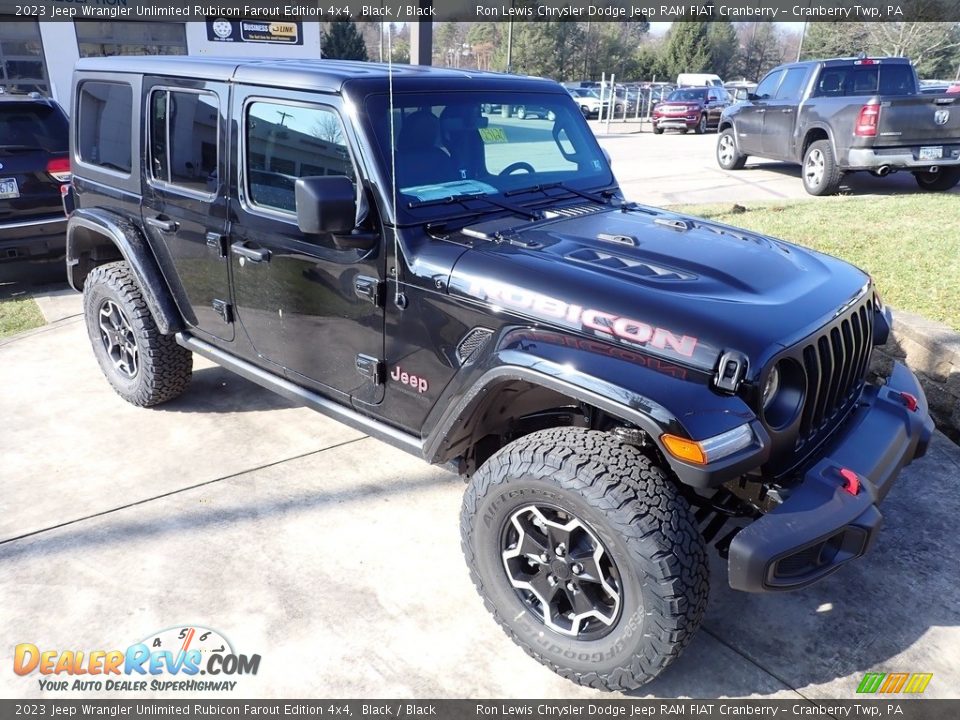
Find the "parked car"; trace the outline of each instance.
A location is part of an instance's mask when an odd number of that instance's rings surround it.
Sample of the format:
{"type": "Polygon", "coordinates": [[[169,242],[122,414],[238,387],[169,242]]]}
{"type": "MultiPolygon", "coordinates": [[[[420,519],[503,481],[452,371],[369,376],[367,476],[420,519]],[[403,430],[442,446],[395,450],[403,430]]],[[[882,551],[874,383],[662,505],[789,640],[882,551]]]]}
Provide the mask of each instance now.
{"type": "MultiPolygon", "coordinates": [[[[542,119],[554,120],[555,117],[550,109],[539,105],[533,104],[520,103],[520,104],[510,104],[510,116],[515,116],[519,119],[524,119],[531,117],[542,119]]],[[[482,113],[498,115],[502,113],[502,105],[498,104],[486,104],[482,109],[482,113]]]]}
{"type": "Polygon", "coordinates": [[[692,129],[698,134],[703,134],[718,127],[723,110],[731,104],[732,100],[728,92],[720,87],[689,87],[675,90],[665,100],[654,108],[652,114],[653,131],[657,134],[661,134],[667,129],[676,129],[684,133],[692,129]]]}
{"type": "Polygon", "coordinates": [[[748,100],[750,95],[753,94],[758,84],[744,80],[728,82],[724,84],[724,88],[730,93],[735,102],[740,102],[748,100]]]}
{"type": "Polygon", "coordinates": [[[70,181],[70,164],[68,152],[68,119],[60,106],[53,100],[34,93],[19,95],[2,93],[0,97],[0,262],[54,258],[63,255],[66,221],[61,201],[61,186],[70,181]]]}
{"type": "Polygon", "coordinates": [[[567,90],[580,109],[583,116],[589,118],[598,116],[600,109],[600,100],[599,96],[594,90],[585,88],[574,87],[572,88],[568,87],[567,90]]]}
{"type": "Polygon", "coordinates": [[[801,178],[808,194],[831,195],[837,191],[846,172],[868,171],[881,177],[902,170],[912,172],[921,189],[943,192],[960,183],[960,96],[945,94],[928,95],[919,93],[916,72],[908,59],[886,57],[837,59],[788,64],[775,68],[761,80],[751,101],[732,106],[723,113],[717,148],[717,162],[725,169],[741,169],[750,155],[802,164],[801,178]]]}
{"type": "MultiPolygon", "coordinates": [[[[687,647],[703,618],[709,594],[708,542],[727,556],[726,581],[738,591],[781,591],[806,587],[868,552],[882,525],[879,506],[905,465],[926,452],[934,429],[917,377],[899,362],[881,385],[867,382],[871,351],[888,340],[891,318],[868,274],[840,260],[751,232],[626,201],[599,144],[569,94],[552,81],[493,73],[327,60],[278,61],[156,57],[81,58],[73,74],[72,144],[77,201],[67,229],[68,280],[83,296],[84,318],[93,354],[112,389],[134,406],[155,406],[181,396],[190,383],[194,353],[408,453],[461,474],[467,485],[460,515],[461,542],[472,580],[495,621],[528,653],[564,677],[596,689],[627,690],[653,680],[687,647]],[[499,125],[481,106],[512,104],[518,95],[555,113],[555,124],[499,125]],[[268,194],[250,180],[259,172],[296,176],[293,189],[266,176],[268,194]]],[[[419,594],[424,608],[447,602],[445,567],[426,567],[407,557],[409,574],[393,590],[419,594]]],[[[383,542],[359,548],[316,527],[316,564],[339,552],[357,566],[362,552],[389,552],[394,526],[382,523],[383,542]]],[[[353,612],[354,600],[321,585],[326,601],[353,612]]],[[[136,447],[116,447],[137,463],[136,447]]]]}

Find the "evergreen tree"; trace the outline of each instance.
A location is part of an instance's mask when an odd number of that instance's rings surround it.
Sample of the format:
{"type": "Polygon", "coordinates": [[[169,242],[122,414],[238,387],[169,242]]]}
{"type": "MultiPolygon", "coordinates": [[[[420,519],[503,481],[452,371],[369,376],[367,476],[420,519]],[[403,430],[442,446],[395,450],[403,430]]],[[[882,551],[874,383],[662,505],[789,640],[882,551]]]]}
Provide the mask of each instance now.
{"type": "Polygon", "coordinates": [[[321,48],[322,56],[328,58],[352,60],[368,60],[366,45],[355,24],[350,20],[337,20],[330,23],[328,31],[324,32],[321,48]]]}
{"type": "Polygon", "coordinates": [[[711,62],[708,32],[710,23],[704,22],[681,21],[674,22],[671,28],[664,54],[663,63],[669,77],[675,77],[681,73],[696,73],[709,71],[711,62]]]}
{"type": "Polygon", "coordinates": [[[709,71],[714,73],[726,80],[735,69],[735,65],[739,48],[739,40],[735,29],[731,21],[718,21],[711,22],[707,35],[710,57],[710,64],[709,71]]]}

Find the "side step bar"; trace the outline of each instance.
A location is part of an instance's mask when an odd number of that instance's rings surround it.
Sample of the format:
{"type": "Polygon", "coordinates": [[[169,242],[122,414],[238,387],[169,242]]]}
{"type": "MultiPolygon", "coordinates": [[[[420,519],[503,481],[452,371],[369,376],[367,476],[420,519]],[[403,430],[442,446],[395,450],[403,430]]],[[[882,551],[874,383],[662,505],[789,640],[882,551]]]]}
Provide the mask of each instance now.
{"type": "Polygon", "coordinates": [[[186,333],[181,332],[174,335],[178,344],[247,379],[293,401],[304,405],[352,428],[423,459],[423,446],[422,439],[364,415],[349,407],[344,406],[241,359],[237,358],[210,344],[186,333]]]}

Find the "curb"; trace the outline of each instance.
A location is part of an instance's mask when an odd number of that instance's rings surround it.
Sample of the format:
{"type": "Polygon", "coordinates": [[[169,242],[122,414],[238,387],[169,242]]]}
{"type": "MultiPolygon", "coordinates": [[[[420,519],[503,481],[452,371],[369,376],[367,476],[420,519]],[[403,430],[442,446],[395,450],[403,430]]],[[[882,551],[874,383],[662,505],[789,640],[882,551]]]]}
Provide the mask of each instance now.
{"type": "Polygon", "coordinates": [[[894,361],[904,362],[916,373],[927,397],[931,412],[938,429],[960,445],[960,334],[943,324],[908,312],[893,310],[894,324],[889,341],[883,346],[876,347],[871,362],[871,373],[881,376],[888,376],[894,361]]]}

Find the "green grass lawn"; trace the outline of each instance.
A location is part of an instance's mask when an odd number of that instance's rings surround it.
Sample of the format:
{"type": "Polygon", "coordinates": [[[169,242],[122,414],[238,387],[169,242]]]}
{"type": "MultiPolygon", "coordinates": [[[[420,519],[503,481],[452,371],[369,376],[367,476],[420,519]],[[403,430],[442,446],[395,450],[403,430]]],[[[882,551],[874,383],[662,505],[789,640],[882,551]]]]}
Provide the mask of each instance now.
{"type": "Polygon", "coordinates": [[[771,235],[839,257],[858,266],[872,275],[885,302],[893,307],[916,313],[960,330],[960,197],[953,194],[919,194],[876,198],[833,197],[813,200],[769,203],[744,203],[745,212],[734,212],[733,204],[677,206],[671,209],[771,235]]]}
{"type": "Polygon", "coordinates": [[[31,298],[8,299],[0,300],[0,338],[44,325],[44,319],[35,301],[31,298]]]}

